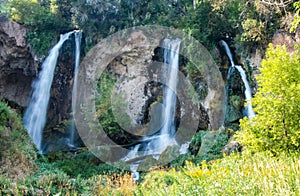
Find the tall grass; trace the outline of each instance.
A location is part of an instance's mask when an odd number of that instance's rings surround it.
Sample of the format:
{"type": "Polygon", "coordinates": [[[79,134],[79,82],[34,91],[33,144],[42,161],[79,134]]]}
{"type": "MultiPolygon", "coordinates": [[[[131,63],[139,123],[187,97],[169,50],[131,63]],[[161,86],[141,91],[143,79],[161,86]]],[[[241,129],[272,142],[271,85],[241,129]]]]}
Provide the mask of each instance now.
{"type": "Polygon", "coordinates": [[[95,174],[87,179],[80,176],[73,178],[58,169],[53,168],[49,171],[44,171],[17,183],[10,183],[4,179],[0,179],[0,196],[1,194],[26,195],[53,195],[57,194],[66,195],[149,195],[248,195],[300,195],[300,161],[299,156],[295,156],[282,155],[278,157],[273,157],[264,153],[260,153],[252,155],[248,154],[238,155],[233,155],[209,162],[203,161],[200,166],[195,165],[191,162],[187,162],[186,166],[182,167],[152,171],[145,175],[140,184],[136,184],[129,173],[120,174],[104,175],[95,174]]]}
{"type": "Polygon", "coordinates": [[[165,195],[300,195],[300,163],[299,156],[290,156],[282,155],[278,157],[273,157],[272,156],[261,153],[253,155],[246,154],[242,155],[234,155],[213,161],[208,164],[204,161],[201,166],[197,166],[192,163],[188,162],[186,166],[178,171],[174,170],[168,171],[157,171],[149,173],[145,178],[144,182],[138,187],[138,193],[141,195],[165,195]]]}

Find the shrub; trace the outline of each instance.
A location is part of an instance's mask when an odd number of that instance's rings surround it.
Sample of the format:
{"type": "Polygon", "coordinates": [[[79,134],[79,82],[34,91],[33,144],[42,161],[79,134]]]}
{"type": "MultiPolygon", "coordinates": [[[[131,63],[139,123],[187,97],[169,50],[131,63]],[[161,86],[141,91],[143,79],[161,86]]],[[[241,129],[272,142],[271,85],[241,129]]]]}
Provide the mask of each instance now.
{"type": "Polygon", "coordinates": [[[295,152],[299,151],[300,139],[300,125],[299,121],[300,117],[300,98],[299,94],[300,90],[300,48],[298,47],[293,55],[289,54],[284,46],[277,46],[275,49],[271,44],[266,53],[266,58],[262,62],[261,74],[257,77],[258,87],[258,92],[252,100],[256,114],[255,118],[241,120],[241,131],[236,134],[236,140],[246,146],[247,149],[253,152],[262,151],[268,151],[273,154],[277,154],[280,152],[295,152]]]}

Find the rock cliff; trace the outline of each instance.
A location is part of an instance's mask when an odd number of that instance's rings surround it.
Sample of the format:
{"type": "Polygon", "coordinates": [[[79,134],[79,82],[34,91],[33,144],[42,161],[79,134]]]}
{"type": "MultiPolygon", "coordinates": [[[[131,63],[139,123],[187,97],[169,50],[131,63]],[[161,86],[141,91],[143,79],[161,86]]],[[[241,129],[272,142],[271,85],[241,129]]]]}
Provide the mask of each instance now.
{"type": "Polygon", "coordinates": [[[11,22],[5,17],[0,15],[0,97],[16,103],[17,104],[23,107],[27,105],[29,96],[31,91],[31,85],[33,78],[37,75],[38,67],[36,62],[35,64],[34,56],[30,50],[30,46],[25,42],[26,29],[17,23],[11,22]]]}

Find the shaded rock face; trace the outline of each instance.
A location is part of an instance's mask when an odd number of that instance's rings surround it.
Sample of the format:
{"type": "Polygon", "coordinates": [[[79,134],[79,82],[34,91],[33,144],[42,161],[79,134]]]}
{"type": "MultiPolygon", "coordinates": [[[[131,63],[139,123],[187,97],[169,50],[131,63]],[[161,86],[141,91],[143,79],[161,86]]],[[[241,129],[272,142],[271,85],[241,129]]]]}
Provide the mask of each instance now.
{"type": "Polygon", "coordinates": [[[228,92],[227,99],[227,107],[225,119],[225,123],[232,123],[237,122],[243,117],[244,99],[245,101],[244,95],[245,87],[240,75],[237,69],[234,69],[234,70],[231,76],[227,81],[227,94],[228,92]]]}
{"type": "Polygon", "coordinates": [[[17,23],[8,21],[8,19],[0,15],[0,97],[8,100],[14,102],[22,107],[27,106],[29,97],[31,92],[31,85],[33,78],[37,75],[37,71],[38,67],[34,60],[34,55],[31,53],[29,45],[27,45],[25,41],[26,29],[18,24],[17,23]]]}
{"type": "MultiPolygon", "coordinates": [[[[50,98],[48,106],[47,117],[47,121],[46,126],[44,132],[44,141],[47,143],[52,142],[62,137],[64,138],[68,138],[72,116],[72,94],[74,78],[75,50],[75,46],[74,35],[71,35],[69,39],[63,45],[60,52],[55,69],[51,90],[50,98]]],[[[61,146],[62,147],[65,145],[65,140],[60,140],[61,146]]],[[[59,149],[67,150],[66,148],[58,148],[59,149]]],[[[49,152],[54,149],[48,149],[49,152]]]]}

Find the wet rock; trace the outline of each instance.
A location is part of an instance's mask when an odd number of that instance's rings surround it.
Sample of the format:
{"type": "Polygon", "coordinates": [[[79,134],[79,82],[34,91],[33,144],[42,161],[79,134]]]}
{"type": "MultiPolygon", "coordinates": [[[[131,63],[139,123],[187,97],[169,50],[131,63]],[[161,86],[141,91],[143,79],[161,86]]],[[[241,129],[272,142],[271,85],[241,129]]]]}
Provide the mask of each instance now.
{"type": "Polygon", "coordinates": [[[48,143],[43,147],[42,152],[42,153],[47,154],[52,152],[61,151],[67,151],[71,148],[68,146],[68,142],[67,138],[62,138],[58,139],[54,141],[52,141],[48,143]]]}

